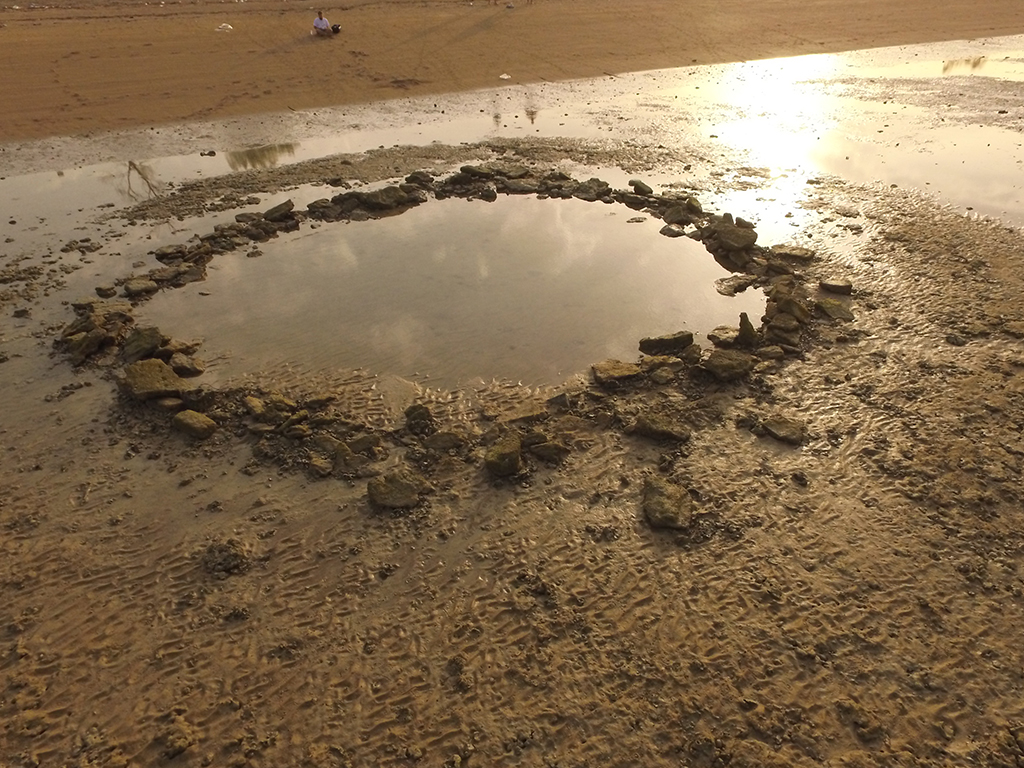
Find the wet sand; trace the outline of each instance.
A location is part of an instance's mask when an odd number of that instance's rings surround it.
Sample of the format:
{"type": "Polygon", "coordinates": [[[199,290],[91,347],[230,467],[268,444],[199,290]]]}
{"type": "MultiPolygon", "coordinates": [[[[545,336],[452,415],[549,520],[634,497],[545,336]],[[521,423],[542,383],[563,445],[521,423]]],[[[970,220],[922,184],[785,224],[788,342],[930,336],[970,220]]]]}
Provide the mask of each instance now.
{"type": "Polygon", "coordinates": [[[238,3],[134,3],[93,0],[0,10],[4,76],[0,82],[0,104],[4,105],[0,142],[375,101],[406,95],[436,94],[498,85],[506,73],[512,83],[537,83],[671,67],[1024,33],[1024,7],[1014,0],[938,6],[930,0],[811,2],[804,0],[693,0],[682,4],[673,0],[544,0],[517,2],[512,10],[503,2],[452,0],[365,2],[323,6],[328,18],[344,29],[335,39],[313,39],[308,35],[315,7],[299,8],[265,0],[238,3]]]}
{"type": "MultiPolygon", "coordinates": [[[[441,176],[468,160],[581,165],[677,179],[735,171],[681,148],[502,139],[479,146],[402,148],[184,185],[140,209],[95,221],[53,243],[63,220],[48,210],[19,223],[0,263],[0,367],[6,402],[0,437],[0,765],[515,766],[1013,766],[1024,760],[1021,635],[1024,605],[1021,472],[1024,465],[1024,319],[1021,308],[1024,239],[1018,229],[956,213],[903,190],[815,177],[802,186],[799,209],[814,214],[792,237],[816,255],[788,266],[814,297],[819,279],[850,279],[853,322],[814,317],[796,353],[735,383],[717,382],[699,366],[546,404],[550,392],[498,386],[478,393],[430,391],[358,372],[253,371],[197,402],[225,426],[205,442],[172,431],[167,413],[120,399],[109,375],[119,364],[73,368],[55,343],[99,263],[111,279],[156,268],[146,236],[184,241],[231,216],[239,200],[329,178],[376,183],[426,167],[441,176]],[[236,399],[275,390],[316,406],[311,424],[363,445],[372,469],[416,471],[431,487],[410,511],[385,511],[368,503],[369,478],[352,472],[323,477],[313,461],[324,444],[265,430],[236,399]],[[490,448],[512,433],[534,440],[539,430],[570,449],[562,464],[549,465],[530,452],[520,476],[496,480],[485,467],[490,448]],[[656,478],[689,499],[689,523],[678,531],[653,530],[645,516],[645,489],[656,478]],[[429,405],[440,429],[466,439],[447,450],[431,449],[402,414],[415,401],[429,405]],[[690,439],[651,438],[636,423],[655,409],[684,423],[690,439]],[[801,422],[807,433],[800,447],[775,440],[763,425],[778,416],[801,422]]],[[[976,123],[995,113],[996,96],[970,113],[976,123]]]]}

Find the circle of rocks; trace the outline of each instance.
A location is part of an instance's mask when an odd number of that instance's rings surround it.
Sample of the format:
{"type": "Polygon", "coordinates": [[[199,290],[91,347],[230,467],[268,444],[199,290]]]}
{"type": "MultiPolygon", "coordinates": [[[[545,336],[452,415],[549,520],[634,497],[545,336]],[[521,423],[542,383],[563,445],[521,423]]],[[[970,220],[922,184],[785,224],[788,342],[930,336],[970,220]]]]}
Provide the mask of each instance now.
{"type": "MultiPolygon", "coordinates": [[[[261,213],[243,212],[208,233],[150,252],[162,266],[97,289],[97,296],[71,303],[75,316],[55,342],[74,366],[92,365],[111,372],[126,403],[141,403],[176,430],[202,441],[223,430],[255,436],[254,461],[267,460],[320,477],[368,478],[367,495],[373,507],[399,511],[417,506],[433,488],[422,470],[449,456],[471,461],[481,452],[486,474],[495,482],[522,481],[540,464],[558,466],[572,453],[571,441],[545,425],[552,414],[568,413],[608,424],[606,397],[686,381],[699,387],[726,387],[802,354],[812,337],[814,323],[854,320],[848,306],[853,284],[841,279],[820,281],[819,289],[844,297],[813,296],[799,270],[816,258],[814,252],[798,246],[759,247],[754,225],[740,218],[706,212],[697,198],[682,191],[657,194],[642,180],[632,179],[628,190],[616,189],[596,177],[580,181],[558,170],[497,162],[484,165],[466,165],[444,178],[416,170],[401,183],[370,190],[346,190],[297,210],[289,199],[261,213]],[[156,328],[136,325],[133,308],[161,291],[205,280],[207,267],[216,256],[251,247],[299,229],[304,222],[361,222],[397,215],[434,199],[456,198],[495,201],[501,195],[534,195],[541,199],[571,199],[622,205],[663,221],[662,236],[698,239],[731,275],[716,282],[717,291],[728,296],[753,287],[766,291],[766,310],[757,326],[743,313],[736,328],[718,328],[707,335],[714,349],[701,351],[689,330],[640,340],[638,362],[611,360],[593,364],[591,386],[561,392],[533,411],[474,437],[439,423],[427,405],[419,403],[407,408],[405,425],[391,434],[332,411],[330,392],[296,400],[281,392],[251,388],[213,390],[195,384],[205,367],[196,355],[200,344],[173,339],[156,328]],[[385,473],[379,467],[396,447],[405,451],[405,467],[385,473]]],[[[654,441],[680,445],[690,438],[693,420],[649,406],[619,425],[627,432],[654,441]]],[[[644,496],[651,499],[646,518],[652,526],[680,530],[691,526],[692,513],[665,501],[680,494],[650,482],[644,496]]],[[[794,446],[806,440],[806,427],[791,417],[770,414],[748,426],[754,431],[794,446]]]]}

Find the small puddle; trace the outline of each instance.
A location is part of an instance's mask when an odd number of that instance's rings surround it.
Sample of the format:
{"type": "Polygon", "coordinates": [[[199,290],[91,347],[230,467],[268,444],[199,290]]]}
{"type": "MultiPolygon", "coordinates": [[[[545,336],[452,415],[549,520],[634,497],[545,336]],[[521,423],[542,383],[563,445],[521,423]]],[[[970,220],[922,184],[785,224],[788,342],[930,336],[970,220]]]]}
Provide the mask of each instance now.
{"type": "Polygon", "coordinates": [[[206,281],[159,294],[140,308],[139,323],[150,323],[179,338],[205,338],[201,356],[214,361],[209,374],[226,378],[281,365],[295,365],[311,371],[362,368],[447,388],[500,379],[534,386],[560,384],[605,358],[638,359],[638,339],[689,329],[700,335],[719,325],[736,325],[740,311],[756,320],[764,313],[764,295],[754,290],[729,299],[716,293],[714,280],[729,275],[697,240],[660,236],[661,222],[621,207],[579,201],[508,197],[489,204],[455,199],[429,202],[397,216],[369,222],[329,224],[260,245],[264,255],[250,259],[241,251],[215,259],[206,281]]]}

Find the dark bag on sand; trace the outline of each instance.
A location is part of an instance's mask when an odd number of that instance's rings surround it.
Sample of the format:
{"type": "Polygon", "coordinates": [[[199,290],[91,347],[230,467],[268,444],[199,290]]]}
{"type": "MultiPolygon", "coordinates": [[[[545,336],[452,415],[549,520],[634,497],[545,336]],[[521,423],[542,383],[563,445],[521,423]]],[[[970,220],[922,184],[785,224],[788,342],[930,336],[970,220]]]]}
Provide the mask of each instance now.
{"type": "Polygon", "coordinates": [[[340,24],[335,24],[331,26],[331,29],[334,34],[338,34],[340,31],[340,24]]]}

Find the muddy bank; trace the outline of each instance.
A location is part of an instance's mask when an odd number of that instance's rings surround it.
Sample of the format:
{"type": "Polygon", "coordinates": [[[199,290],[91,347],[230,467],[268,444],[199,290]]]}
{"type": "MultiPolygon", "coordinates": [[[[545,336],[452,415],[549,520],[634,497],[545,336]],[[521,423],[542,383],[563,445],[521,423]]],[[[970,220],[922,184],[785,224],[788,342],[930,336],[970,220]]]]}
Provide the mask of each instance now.
{"type": "MultiPolygon", "coordinates": [[[[221,425],[204,440],[171,428],[172,413],[125,398],[92,366],[72,375],[62,351],[53,375],[70,379],[31,430],[1,432],[13,482],[0,507],[3,647],[0,754],[13,763],[264,765],[585,765],[593,762],[748,766],[1015,765],[1022,756],[1019,629],[1022,625],[1020,478],[1024,455],[1024,348],[1020,302],[1024,242],[1019,231],[938,208],[909,193],[814,178],[802,202],[818,219],[795,239],[807,250],[751,251],[734,268],[776,291],[763,318],[715,335],[742,372],[734,380],[709,368],[710,350],[688,362],[686,337],[647,340],[647,364],[598,367],[593,384],[561,393],[498,387],[471,395],[384,387],[371,376],[339,373],[279,379],[258,372],[236,390],[199,394],[191,404],[221,425]],[[822,281],[842,291],[836,299],[854,319],[826,318],[816,306],[822,281]],[[772,325],[798,344],[765,343],[772,325]],[[779,346],[781,362],[751,352],[779,346]]],[[[182,188],[181,204],[128,212],[132,220],[197,213],[273,187],[274,181],[247,176],[182,188]]],[[[496,161],[474,150],[437,150],[436,162],[388,157],[400,170],[350,174],[361,181],[496,161]]],[[[688,232],[710,226],[720,246],[723,220],[689,212],[688,232]]],[[[620,159],[586,150],[634,174],[658,157],[620,159]]],[[[540,145],[536,156],[580,161],[563,148],[540,145]]],[[[48,347],[71,318],[66,307],[45,341],[48,347]]],[[[120,358],[127,335],[105,354],[120,358]]]]}

